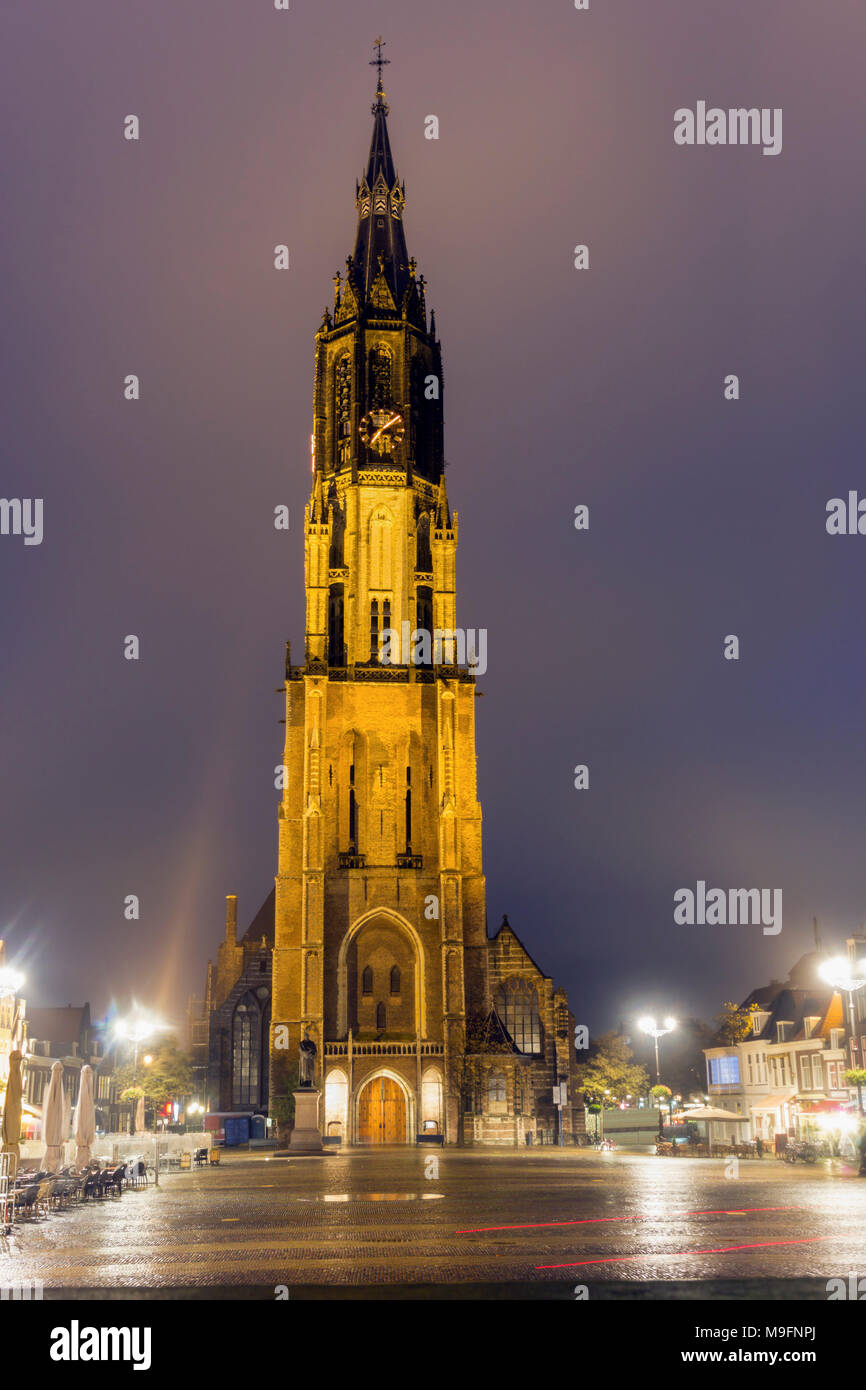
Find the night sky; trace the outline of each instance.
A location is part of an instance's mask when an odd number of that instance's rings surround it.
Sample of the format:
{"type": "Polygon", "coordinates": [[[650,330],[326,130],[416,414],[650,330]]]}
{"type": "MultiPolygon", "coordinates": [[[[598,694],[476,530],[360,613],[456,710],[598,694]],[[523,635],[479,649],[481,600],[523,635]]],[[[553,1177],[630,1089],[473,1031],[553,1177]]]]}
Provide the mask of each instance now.
{"type": "Polygon", "coordinates": [[[45,498],[42,546],[0,536],[0,656],[2,660],[0,928],[34,1005],[89,1002],[97,1015],[134,997],[177,1023],[223,933],[225,893],[236,892],[244,928],[273,883],[284,641],[303,654],[303,508],[308,494],[314,333],[355,236],[354,188],[371,138],[372,39],[385,34],[391,142],[407,196],[406,229],[443,342],[449,495],[460,516],[458,622],[490,632],[477,731],[490,931],[506,913],[536,961],[568,990],[575,1016],[598,1030],[647,1012],[708,1015],[789,967],[811,944],[814,913],[827,945],[839,945],[864,919],[865,538],[826,535],[826,501],[866,487],[862,375],[864,258],[863,65],[866,13],[859,0],[740,0],[716,6],[685,0],[500,3],[294,0],[287,15],[265,0],[88,0],[9,6],[2,24],[4,337],[2,495],[45,498]],[[673,111],[697,103],[783,108],[784,149],[676,147],[673,111]],[[674,926],[673,892],[702,878],[715,886],[782,888],[784,928],[674,926]],[[123,401],[123,378],[140,375],[142,400],[123,401]],[[290,245],[291,270],[273,270],[273,246],[290,245]],[[126,114],[141,117],[140,142],[121,138],[126,114]],[[124,635],[140,636],[141,661],[123,660],[124,635]],[[590,790],[573,790],[574,764],[590,765],[590,790]],[[723,400],[723,377],[740,375],[741,400],[723,400]],[[291,507],[291,532],[274,531],[273,508],[291,507]],[[590,245],[590,271],[573,269],[575,244],[590,245]],[[124,921],[123,899],[140,896],[141,922],[124,921]],[[590,531],[573,530],[576,504],[590,505],[590,531]],[[740,662],[721,656],[728,633],[740,636],[740,662]],[[424,117],[439,116],[440,140],[424,140],[424,117]]]}

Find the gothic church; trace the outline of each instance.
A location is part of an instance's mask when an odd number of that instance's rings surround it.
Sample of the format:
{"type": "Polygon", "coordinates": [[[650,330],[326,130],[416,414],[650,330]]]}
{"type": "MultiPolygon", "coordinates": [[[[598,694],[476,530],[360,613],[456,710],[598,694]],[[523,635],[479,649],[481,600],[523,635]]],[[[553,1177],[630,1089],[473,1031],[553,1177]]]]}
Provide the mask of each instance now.
{"type": "Polygon", "coordinates": [[[305,1034],[315,1042],[320,1128],[326,1144],[570,1143],[582,1115],[573,1103],[573,1023],[565,994],[536,966],[505,918],[493,938],[487,932],[475,747],[476,678],[455,639],[458,515],[451,508],[444,474],[442,358],[434,320],[425,304],[425,282],[408,253],[404,230],[405,193],[392,159],[380,62],[369,159],[356,193],[357,228],[353,250],[316,336],[311,494],[305,517],[306,631],[302,662],[295,663],[286,648],[284,786],[279,812],[276,886],[239,943],[236,898],[228,898],[226,936],[207,983],[208,1103],[210,1110],[280,1114],[297,1076],[298,1043],[305,1034]],[[445,642],[403,646],[385,660],[382,641],[388,631],[415,635],[440,631],[445,642]]]}

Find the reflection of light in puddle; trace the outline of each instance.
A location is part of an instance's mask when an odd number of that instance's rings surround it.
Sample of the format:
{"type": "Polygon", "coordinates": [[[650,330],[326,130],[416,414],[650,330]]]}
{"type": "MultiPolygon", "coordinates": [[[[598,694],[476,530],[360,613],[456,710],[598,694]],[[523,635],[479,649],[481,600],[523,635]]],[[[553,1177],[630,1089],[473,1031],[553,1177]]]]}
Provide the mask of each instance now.
{"type": "Polygon", "coordinates": [[[325,1194],[323,1198],[324,1202],[348,1202],[350,1199],[349,1194],[325,1194]]]}
{"type": "Polygon", "coordinates": [[[444,1194],[440,1193],[423,1193],[422,1196],[422,1200],[429,1200],[444,1199],[444,1194]]]}

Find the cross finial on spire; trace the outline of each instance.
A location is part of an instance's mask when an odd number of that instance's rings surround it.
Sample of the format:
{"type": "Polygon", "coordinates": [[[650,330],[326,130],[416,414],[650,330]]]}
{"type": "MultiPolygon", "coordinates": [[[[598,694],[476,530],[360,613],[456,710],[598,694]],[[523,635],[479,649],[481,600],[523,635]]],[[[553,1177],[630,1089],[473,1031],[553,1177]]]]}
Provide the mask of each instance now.
{"type": "Polygon", "coordinates": [[[381,104],[385,94],[382,84],[382,67],[390,64],[390,60],[382,57],[382,50],[385,45],[385,42],[380,35],[373,43],[377,55],[374,59],[370,61],[369,65],[377,67],[378,71],[377,90],[376,92],[377,104],[381,104]]]}

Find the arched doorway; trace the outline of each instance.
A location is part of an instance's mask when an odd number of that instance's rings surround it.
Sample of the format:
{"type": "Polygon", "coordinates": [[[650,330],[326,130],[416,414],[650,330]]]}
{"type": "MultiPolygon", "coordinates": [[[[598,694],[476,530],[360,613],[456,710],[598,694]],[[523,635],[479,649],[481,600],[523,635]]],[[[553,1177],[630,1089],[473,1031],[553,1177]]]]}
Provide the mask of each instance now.
{"type": "Polygon", "coordinates": [[[400,1085],[391,1076],[377,1075],[364,1085],[358,1097],[357,1142],[369,1144],[402,1144],[407,1142],[407,1111],[406,1098],[400,1085]]]}

